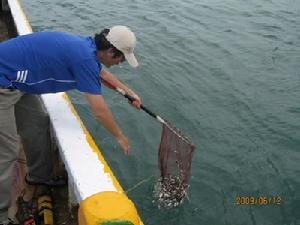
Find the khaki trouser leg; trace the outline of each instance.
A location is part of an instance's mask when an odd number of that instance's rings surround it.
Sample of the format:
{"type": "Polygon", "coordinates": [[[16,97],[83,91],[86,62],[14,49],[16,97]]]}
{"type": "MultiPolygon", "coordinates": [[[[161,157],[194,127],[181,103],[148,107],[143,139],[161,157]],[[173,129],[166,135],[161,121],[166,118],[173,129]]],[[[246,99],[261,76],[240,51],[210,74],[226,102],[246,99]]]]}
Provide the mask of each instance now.
{"type": "Polygon", "coordinates": [[[0,172],[0,222],[7,219],[7,211],[10,205],[11,197],[11,177],[13,166],[16,161],[19,149],[19,138],[17,134],[17,131],[15,119],[14,104],[19,100],[22,95],[20,91],[12,91],[5,89],[0,89],[0,172]]]}
{"type": "Polygon", "coordinates": [[[48,180],[52,177],[53,167],[51,153],[51,144],[49,132],[49,118],[42,106],[40,98],[37,95],[25,94],[17,90],[12,91],[0,88],[0,172],[0,222],[7,219],[7,211],[10,205],[11,187],[11,179],[12,169],[16,160],[20,148],[19,143],[19,134],[21,138],[26,157],[28,169],[28,173],[32,181],[44,181],[48,180]]]}

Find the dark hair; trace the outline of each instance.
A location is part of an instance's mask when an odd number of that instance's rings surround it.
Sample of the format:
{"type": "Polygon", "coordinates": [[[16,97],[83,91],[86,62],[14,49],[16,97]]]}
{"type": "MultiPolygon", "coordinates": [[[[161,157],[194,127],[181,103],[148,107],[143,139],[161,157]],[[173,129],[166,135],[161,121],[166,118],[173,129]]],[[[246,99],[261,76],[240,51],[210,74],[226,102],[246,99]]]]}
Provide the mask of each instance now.
{"type": "Polygon", "coordinates": [[[114,58],[118,57],[123,55],[123,53],[114,46],[106,39],[106,35],[109,33],[109,29],[104,29],[99,33],[101,34],[95,34],[95,37],[94,37],[96,45],[98,51],[105,50],[112,48],[113,50],[114,58]]]}

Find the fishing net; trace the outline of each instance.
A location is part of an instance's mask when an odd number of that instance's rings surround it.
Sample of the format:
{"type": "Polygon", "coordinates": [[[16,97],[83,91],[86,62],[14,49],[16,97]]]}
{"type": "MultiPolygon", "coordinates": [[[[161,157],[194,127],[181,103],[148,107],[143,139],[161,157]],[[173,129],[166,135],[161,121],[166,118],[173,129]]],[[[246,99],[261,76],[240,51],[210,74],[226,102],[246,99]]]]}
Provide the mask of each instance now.
{"type": "Polygon", "coordinates": [[[158,162],[160,170],[161,175],[159,181],[155,184],[154,191],[154,196],[160,206],[165,207],[175,207],[179,205],[183,200],[186,195],[189,185],[189,181],[191,173],[191,166],[193,154],[195,147],[188,138],[184,137],[184,135],[177,129],[166,122],[163,125],[161,140],[158,155],[158,162]]]}

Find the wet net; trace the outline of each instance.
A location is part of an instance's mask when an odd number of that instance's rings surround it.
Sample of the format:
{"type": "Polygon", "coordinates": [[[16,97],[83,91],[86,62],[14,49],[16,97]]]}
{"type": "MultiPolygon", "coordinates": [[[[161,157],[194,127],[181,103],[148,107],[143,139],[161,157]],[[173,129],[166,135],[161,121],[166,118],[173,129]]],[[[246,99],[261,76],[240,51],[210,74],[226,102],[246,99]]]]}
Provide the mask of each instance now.
{"type": "Polygon", "coordinates": [[[195,147],[188,138],[184,137],[184,136],[179,130],[172,126],[168,123],[163,124],[163,128],[159,150],[158,155],[158,162],[160,170],[161,175],[159,181],[155,184],[154,191],[154,196],[160,207],[175,207],[179,205],[183,200],[187,193],[189,185],[189,181],[191,173],[191,167],[192,159],[195,147]]]}

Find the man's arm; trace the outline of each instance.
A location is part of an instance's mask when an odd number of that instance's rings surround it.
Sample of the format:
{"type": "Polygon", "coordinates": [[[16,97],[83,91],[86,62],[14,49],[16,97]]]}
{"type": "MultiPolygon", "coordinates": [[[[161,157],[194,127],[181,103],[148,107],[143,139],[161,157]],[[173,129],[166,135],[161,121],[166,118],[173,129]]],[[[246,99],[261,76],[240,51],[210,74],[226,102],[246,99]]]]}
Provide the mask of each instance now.
{"type": "MultiPolygon", "coordinates": [[[[129,95],[133,97],[135,100],[135,101],[131,103],[137,108],[140,108],[141,102],[141,100],[139,96],[127,86],[123,83],[111,73],[103,69],[102,68],[100,75],[103,79],[108,81],[109,82],[122,89],[129,95]]],[[[109,87],[108,85],[107,87],[109,87]]]]}
{"type": "Polygon", "coordinates": [[[100,95],[96,95],[85,93],[87,99],[90,104],[93,113],[96,118],[109,132],[113,134],[118,142],[122,148],[125,154],[129,154],[129,146],[127,138],[124,136],[121,130],[118,126],[110,110],[106,104],[102,96],[100,95]]]}

